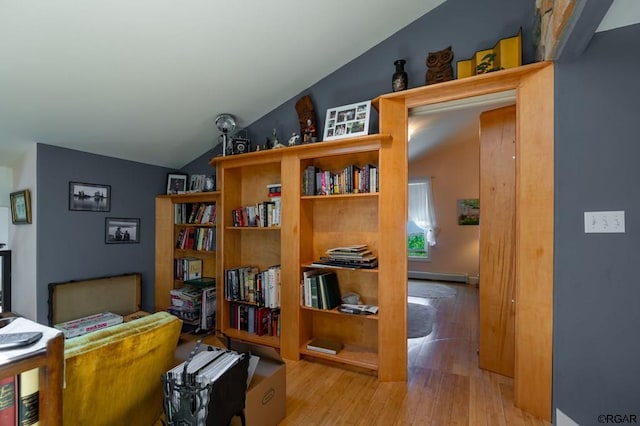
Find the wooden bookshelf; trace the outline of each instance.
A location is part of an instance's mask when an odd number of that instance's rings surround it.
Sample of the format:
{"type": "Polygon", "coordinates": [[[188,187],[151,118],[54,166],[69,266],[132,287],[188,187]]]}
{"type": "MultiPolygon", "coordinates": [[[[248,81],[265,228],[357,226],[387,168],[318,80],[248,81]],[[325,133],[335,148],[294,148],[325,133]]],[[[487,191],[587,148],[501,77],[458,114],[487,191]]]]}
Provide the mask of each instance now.
{"type": "MultiPolygon", "coordinates": [[[[378,134],[238,155],[214,158],[211,163],[219,173],[221,185],[222,250],[220,259],[223,270],[251,264],[264,268],[274,264],[281,265],[281,301],[280,314],[281,334],[278,340],[270,336],[260,336],[227,327],[230,302],[219,299],[218,309],[222,312],[222,331],[228,337],[278,347],[283,357],[289,359],[305,358],[331,362],[347,367],[366,370],[385,380],[403,380],[406,376],[406,365],[380,361],[404,358],[396,352],[406,352],[406,345],[378,345],[381,329],[389,333],[396,327],[395,318],[376,315],[358,315],[300,306],[300,286],[303,270],[315,267],[310,264],[332,247],[365,242],[376,255],[381,251],[380,241],[399,241],[398,245],[404,249],[404,228],[388,226],[381,221],[380,211],[392,205],[392,190],[397,192],[393,170],[386,168],[394,163],[383,159],[386,151],[395,147],[391,136],[378,134]],[[373,192],[343,193],[331,195],[305,195],[302,187],[304,170],[308,165],[336,173],[350,165],[374,165],[378,171],[381,190],[373,192]],[[231,226],[231,210],[243,205],[262,201],[266,196],[266,184],[281,183],[281,225],[276,229],[231,226]],[[307,342],[318,337],[339,340],[345,346],[338,354],[332,355],[306,349],[307,342]]],[[[341,293],[354,292],[359,293],[361,302],[405,312],[402,306],[393,307],[379,298],[379,285],[394,285],[391,277],[404,275],[405,271],[394,265],[393,258],[378,257],[379,265],[375,269],[330,268],[337,273],[341,293]]],[[[219,287],[218,294],[223,294],[223,289],[219,287]]]]}
{"type": "MultiPolygon", "coordinates": [[[[192,207],[204,204],[216,204],[216,216],[220,214],[219,207],[220,191],[208,192],[189,193],[173,195],[160,195],[156,197],[156,241],[155,264],[155,311],[166,310],[171,304],[170,291],[183,286],[183,281],[175,276],[175,262],[177,258],[194,257],[202,260],[202,277],[213,277],[219,282],[218,257],[220,241],[216,217],[216,223],[176,223],[176,205],[185,204],[192,207]],[[215,239],[215,249],[209,250],[191,248],[185,249],[175,247],[181,230],[191,230],[214,230],[216,234],[215,239]]],[[[216,324],[220,319],[216,317],[216,324]]]]}

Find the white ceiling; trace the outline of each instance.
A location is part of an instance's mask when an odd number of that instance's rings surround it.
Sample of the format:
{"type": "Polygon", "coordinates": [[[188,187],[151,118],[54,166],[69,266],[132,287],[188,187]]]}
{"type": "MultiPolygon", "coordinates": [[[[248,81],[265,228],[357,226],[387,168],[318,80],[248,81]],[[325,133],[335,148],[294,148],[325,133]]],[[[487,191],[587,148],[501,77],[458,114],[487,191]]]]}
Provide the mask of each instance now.
{"type": "Polygon", "coordinates": [[[226,111],[241,119],[239,126],[248,125],[434,8],[445,0],[321,0],[246,0],[240,1],[178,0],[58,0],[50,3],[37,0],[0,0],[0,166],[10,167],[21,154],[27,144],[38,142],[151,164],[179,168],[212,148],[219,134],[214,124],[215,116],[226,111]]]}
{"type": "MultiPolygon", "coordinates": [[[[0,166],[11,167],[29,145],[38,142],[177,169],[212,148],[217,140],[214,117],[228,111],[240,119],[239,126],[246,126],[323,78],[440,4],[445,0],[406,0],[393,2],[386,0],[279,0],[275,2],[249,0],[225,2],[210,0],[179,1],[175,0],[58,0],[52,3],[33,0],[0,0],[0,166]]],[[[640,2],[636,0],[615,0],[599,30],[640,22],[640,2]]]]}

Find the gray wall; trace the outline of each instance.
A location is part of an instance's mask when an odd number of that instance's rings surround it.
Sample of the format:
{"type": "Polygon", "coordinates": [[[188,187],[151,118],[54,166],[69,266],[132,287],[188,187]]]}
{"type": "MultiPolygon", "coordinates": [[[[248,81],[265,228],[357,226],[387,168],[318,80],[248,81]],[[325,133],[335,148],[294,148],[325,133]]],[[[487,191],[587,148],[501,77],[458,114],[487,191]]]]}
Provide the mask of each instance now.
{"type": "Polygon", "coordinates": [[[555,181],[556,224],[555,238],[554,361],[553,389],[554,405],[581,425],[598,424],[598,414],[635,414],[640,422],[640,288],[637,269],[640,264],[640,239],[636,225],[640,209],[637,187],[640,182],[640,117],[638,103],[640,96],[640,82],[638,78],[640,66],[640,24],[596,34],[585,52],[576,61],[556,63],[555,126],[556,140],[555,181]],[[584,234],[583,211],[625,210],[626,234],[584,234]]]}
{"type": "Polygon", "coordinates": [[[143,281],[142,304],[145,310],[152,311],[154,306],[155,226],[155,196],[166,192],[166,175],[170,170],[160,167],[41,144],[37,145],[37,300],[37,321],[47,323],[49,283],[90,278],[134,272],[141,272],[143,281]],[[111,185],[111,212],[69,211],[68,206],[69,181],[111,185]],[[137,218],[141,220],[139,244],[105,244],[105,217],[137,218]]]}
{"type": "MultiPolygon", "coordinates": [[[[326,109],[375,98],[380,95],[391,92],[391,78],[395,70],[393,63],[396,59],[408,60],[405,68],[408,74],[409,88],[423,86],[425,82],[427,52],[441,50],[451,45],[454,53],[453,67],[458,60],[468,60],[476,51],[494,46],[499,39],[516,35],[521,27],[523,28],[523,63],[533,62],[534,52],[532,29],[534,22],[534,2],[530,0],[484,0],[480,2],[469,0],[448,0],[430,13],[418,18],[414,22],[309,88],[247,127],[253,145],[264,144],[266,137],[271,136],[273,128],[276,128],[280,141],[286,143],[292,132],[300,132],[294,104],[300,97],[309,94],[313,100],[318,120],[318,135],[322,136],[326,109]]],[[[183,168],[190,173],[204,173],[211,157],[221,152],[217,149],[206,153],[183,168]]],[[[374,110],[370,129],[370,133],[378,133],[378,117],[374,110]]]]}

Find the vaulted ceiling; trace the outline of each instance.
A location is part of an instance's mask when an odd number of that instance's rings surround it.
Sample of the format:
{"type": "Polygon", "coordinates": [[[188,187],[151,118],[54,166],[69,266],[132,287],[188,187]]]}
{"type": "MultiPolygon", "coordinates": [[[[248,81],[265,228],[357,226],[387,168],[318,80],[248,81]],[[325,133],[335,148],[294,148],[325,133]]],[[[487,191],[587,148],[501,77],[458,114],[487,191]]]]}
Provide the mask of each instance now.
{"type": "MultiPolygon", "coordinates": [[[[29,145],[38,142],[157,165],[178,168],[210,149],[218,138],[213,119],[220,113],[229,112],[244,119],[239,125],[246,126],[439,5],[445,0],[406,0],[398,2],[379,0],[322,1],[298,0],[219,2],[200,0],[181,2],[165,0],[113,0],[109,2],[64,0],[45,2],[34,0],[7,1],[0,1],[0,166],[11,167],[29,145]]],[[[640,21],[640,3],[635,0],[616,0],[601,26],[607,29],[640,21]]]]}

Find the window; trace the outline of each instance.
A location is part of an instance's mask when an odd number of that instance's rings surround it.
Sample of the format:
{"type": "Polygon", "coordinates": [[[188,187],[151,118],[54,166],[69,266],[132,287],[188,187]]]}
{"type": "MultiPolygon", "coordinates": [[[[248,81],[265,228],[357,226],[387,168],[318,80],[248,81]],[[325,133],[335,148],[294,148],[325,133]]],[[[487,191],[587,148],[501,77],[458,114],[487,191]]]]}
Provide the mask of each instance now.
{"type": "Polygon", "coordinates": [[[431,178],[421,178],[421,179],[410,181],[408,189],[408,207],[407,242],[408,256],[413,259],[428,259],[430,254],[430,248],[436,244],[435,233],[436,223],[433,205],[433,200],[431,188],[431,178]]]}

